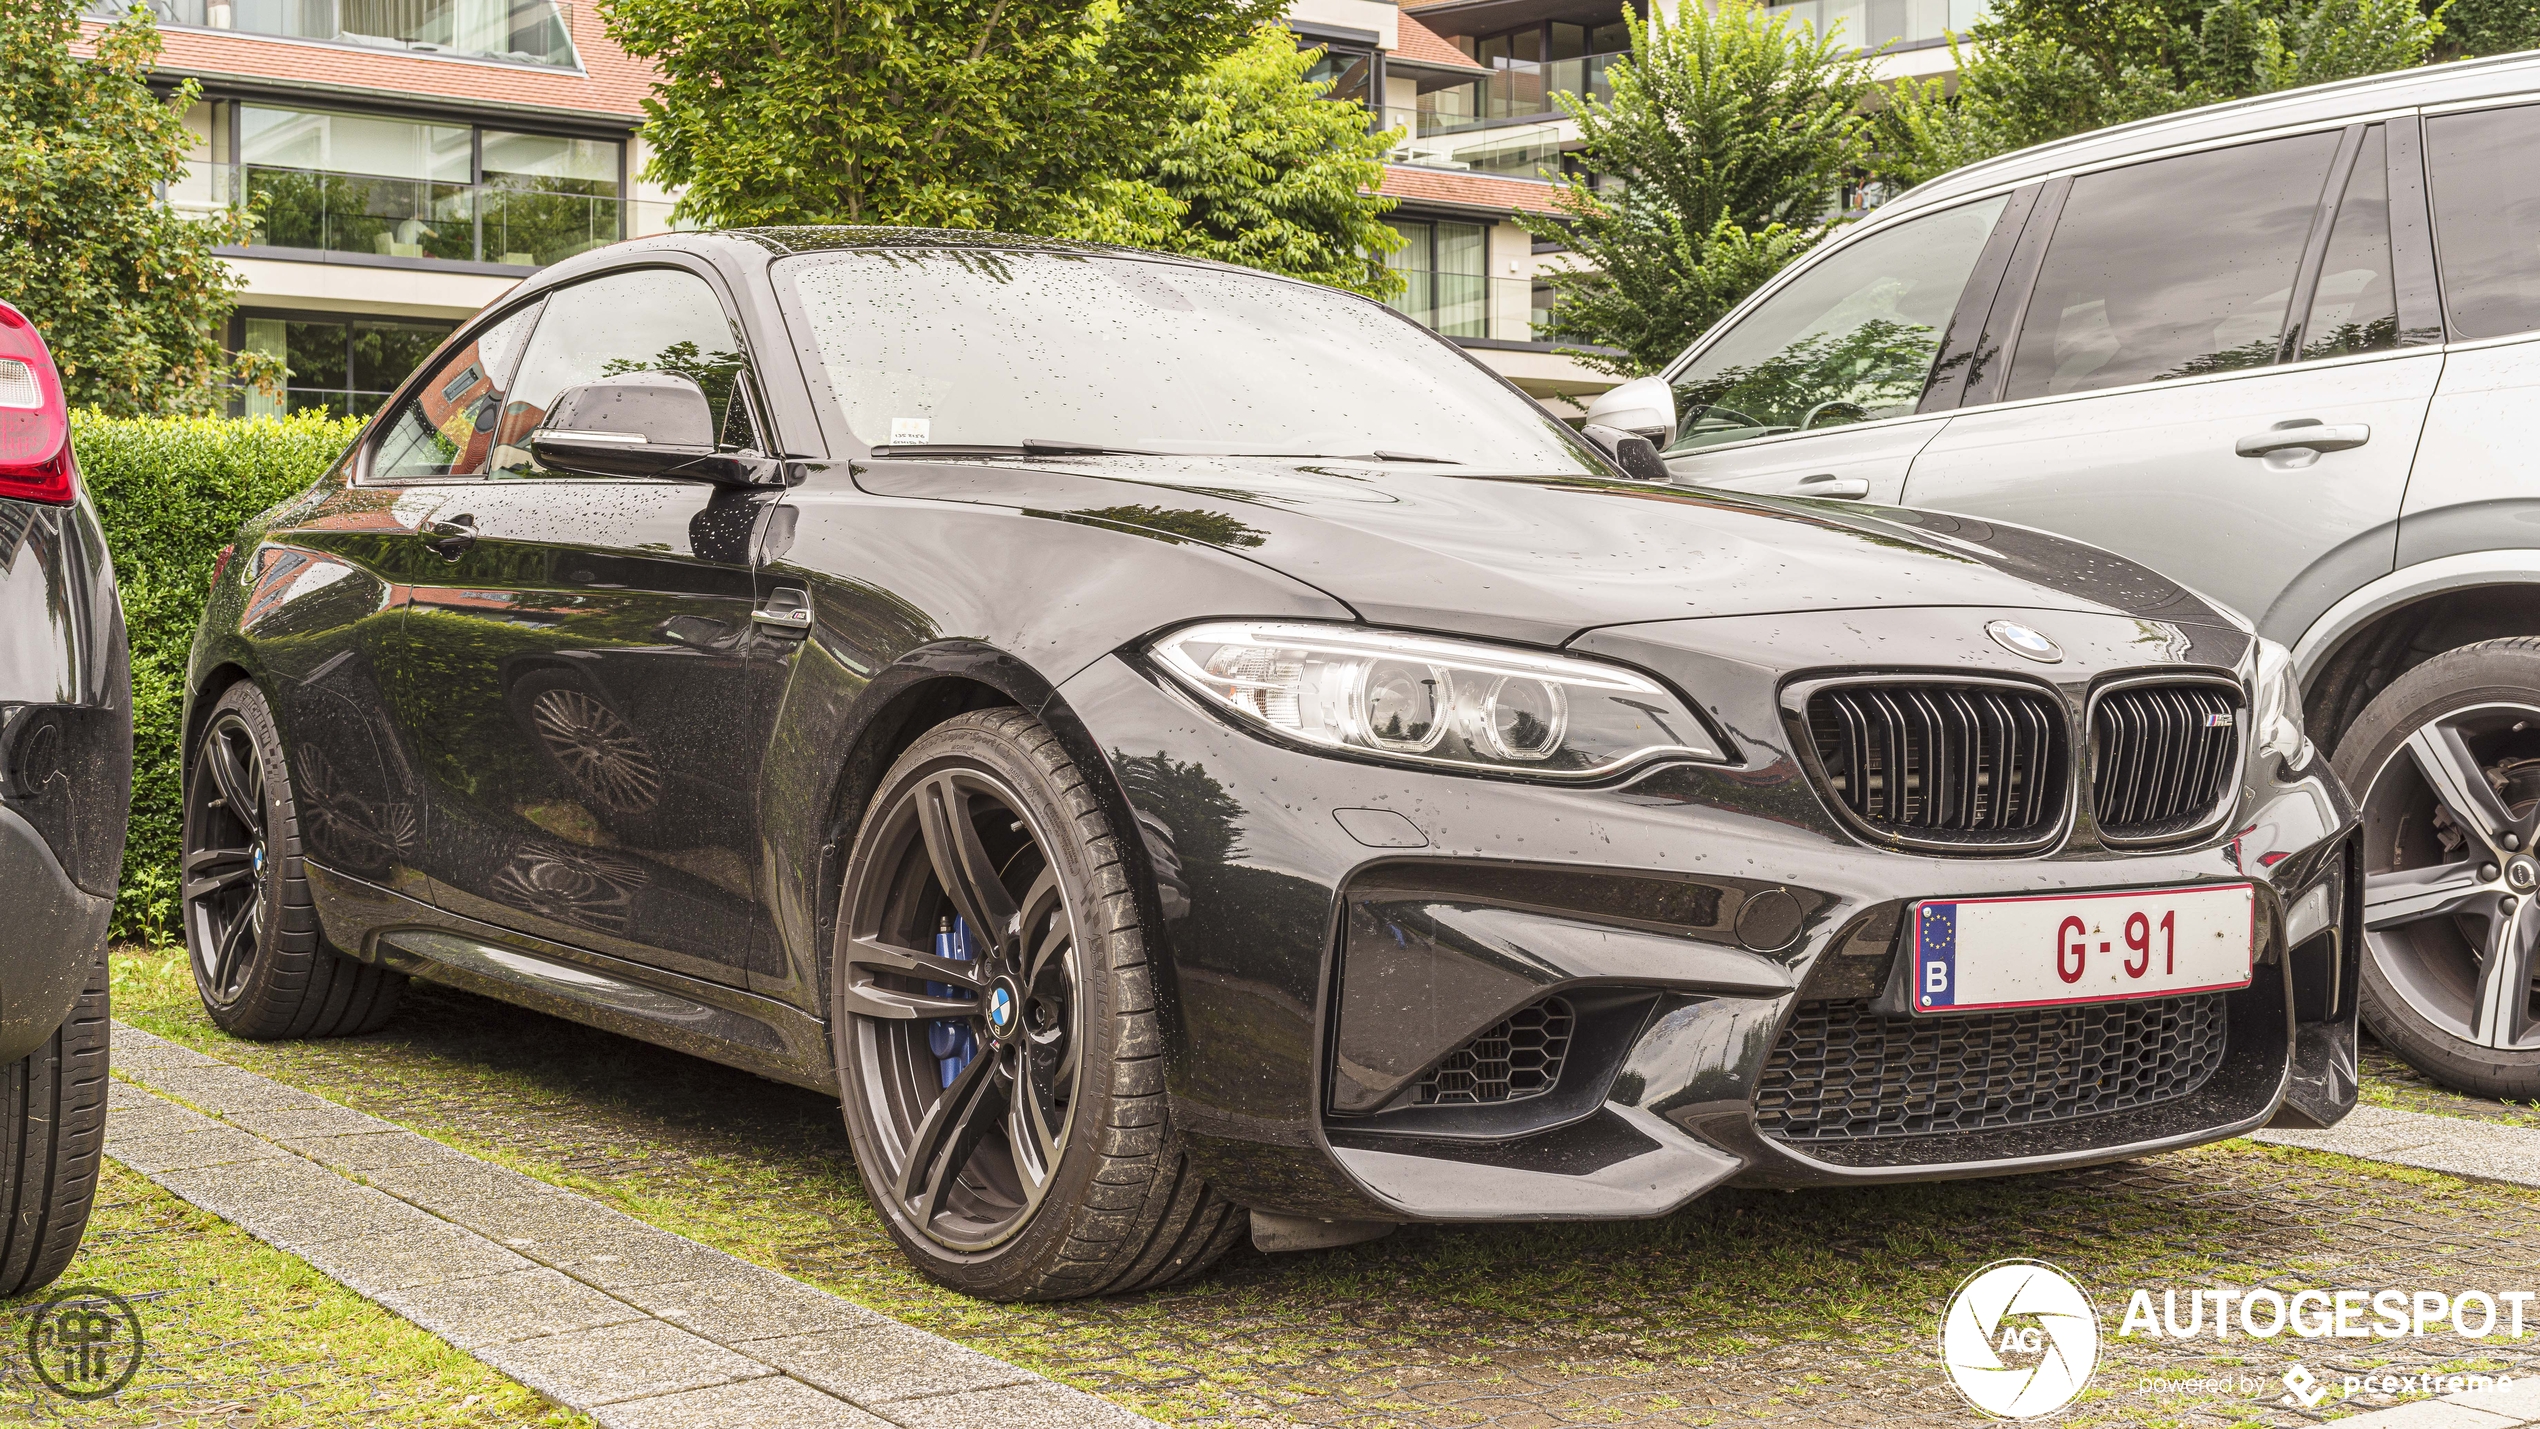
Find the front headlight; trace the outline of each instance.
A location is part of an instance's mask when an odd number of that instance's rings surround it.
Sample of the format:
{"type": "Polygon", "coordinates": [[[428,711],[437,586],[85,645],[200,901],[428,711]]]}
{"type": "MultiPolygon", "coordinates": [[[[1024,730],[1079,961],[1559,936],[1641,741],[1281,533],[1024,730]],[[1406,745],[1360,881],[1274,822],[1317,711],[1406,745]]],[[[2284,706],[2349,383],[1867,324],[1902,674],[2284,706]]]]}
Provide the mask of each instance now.
{"type": "Polygon", "coordinates": [[[1299,741],[1405,763],[1588,780],[1657,755],[1717,762],[1725,757],[1703,722],[1661,684],[1635,671],[1583,658],[1510,649],[1474,642],[1340,626],[1239,621],[1187,627],[1156,642],[1150,652],[1175,678],[1240,719],[1299,741]]]}
{"type": "Polygon", "coordinates": [[[2255,673],[2253,683],[2255,702],[2254,748],[2257,755],[2282,757],[2290,768],[2299,769],[2308,763],[2313,749],[2303,727],[2302,695],[2291,651],[2270,639],[2260,638],[2256,642],[2255,673]]]}

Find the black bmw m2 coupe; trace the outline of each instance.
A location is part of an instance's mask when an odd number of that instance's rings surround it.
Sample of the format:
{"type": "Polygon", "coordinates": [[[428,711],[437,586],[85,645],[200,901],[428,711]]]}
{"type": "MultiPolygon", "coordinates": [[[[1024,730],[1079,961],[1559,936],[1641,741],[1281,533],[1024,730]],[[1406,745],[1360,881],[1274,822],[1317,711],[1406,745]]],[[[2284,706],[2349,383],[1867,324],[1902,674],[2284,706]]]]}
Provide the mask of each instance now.
{"type": "Polygon", "coordinates": [[[2351,805],[2306,741],[2284,651],[2154,571],[2036,531],[1900,510],[1687,490],[1654,480],[1640,439],[1568,428],[1450,344],[1375,302],[1259,273],[1123,250],[975,234],[809,229],[665,235],[549,267],[462,329],[383,409],[333,473],[243,531],[216,584],[189,672],[186,927],[205,1005],[240,1036],[335,1035],[376,1026],[407,976],[442,981],[838,1095],[865,1184],[912,1260],[948,1285],[998,1299],[1123,1292],[1195,1274],[1244,1234],[1270,1249],[1342,1244],[1407,1222],[1656,1217],[1723,1183],[1836,1184],[1982,1175],[2106,1161],[2344,1113],[2355,1099],[2358,897],[2351,805]]]}

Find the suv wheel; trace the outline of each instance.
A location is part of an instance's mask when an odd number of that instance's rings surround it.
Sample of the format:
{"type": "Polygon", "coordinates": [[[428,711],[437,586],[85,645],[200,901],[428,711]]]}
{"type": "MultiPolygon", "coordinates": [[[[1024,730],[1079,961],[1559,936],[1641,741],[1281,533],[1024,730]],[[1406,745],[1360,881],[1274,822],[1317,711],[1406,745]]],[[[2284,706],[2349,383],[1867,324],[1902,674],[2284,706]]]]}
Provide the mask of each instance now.
{"type": "Polygon", "coordinates": [[[1213,1194],[1189,1166],[1166,1119],[1161,1030],[1146,928],[1130,888],[1119,835],[1055,737],[1025,712],[1004,708],[961,715],[921,737],[888,772],[856,840],[846,873],[832,969],[833,1036],[846,1122],[869,1191],[895,1238],[926,1273],[963,1292],[1004,1300],[1052,1299],[1159,1286],[1205,1269],[1248,1228],[1248,1214],[1213,1194]]]}
{"type": "Polygon", "coordinates": [[[2363,805],[2366,951],[2360,1008],[2373,1033],[2417,1068],[2453,1087],[2483,1095],[2527,1099],[2540,1094],[2540,908],[2540,860],[2540,638],[2520,637],[2462,647],[2417,665],[2375,697],[2341,739],[2333,764],[2363,805]]]}
{"type": "Polygon", "coordinates": [[[45,1044],[14,1065],[0,1069],[0,1300],[33,1293],[61,1276],[80,1244],[96,1189],[108,1097],[109,1009],[107,960],[101,951],[93,960],[87,984],[67,1020],[45,1044]]]}
{"type": "Polygon", "coordinates": [[[185,789],[182,896],[185,934],[200,998],[215,1023],[231,1035],[257,1039],[357,1035],[378,1029],[392,1013],[406,979],[388,969],[352,960],[325,943],[305,876],[296,808],[279,735],[261,690],[242,680],[223,693],[207,718],[193,754],[185,789]]]}

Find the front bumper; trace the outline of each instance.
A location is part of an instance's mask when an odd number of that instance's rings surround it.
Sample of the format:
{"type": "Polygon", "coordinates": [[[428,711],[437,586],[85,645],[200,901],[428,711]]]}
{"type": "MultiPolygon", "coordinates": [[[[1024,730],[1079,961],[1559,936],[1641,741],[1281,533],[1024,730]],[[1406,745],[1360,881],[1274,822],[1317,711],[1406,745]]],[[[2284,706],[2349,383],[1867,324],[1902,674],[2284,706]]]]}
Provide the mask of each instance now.
{"type": "MultiPolygon", "coordinates": [[[[2326,1125],[2354,1104],[2359,885],[2350,865],[2353,810],[2323,767],[2248,769],[2218,832],[2185,847],[2118,850],[2098,842],[2084,817],[2049,850],[2010,858],[1871,848],[1833,818],[1795,756],[1775,704],[1799,650],[1824,650],[1826,668],[1949,671],[2001,663],[1998,651],[1955,649],[1923,611],[1699,621],[1594,633],[1572,646],[1641,665],[1693,695],[1738,746],[1732,766],[1662,766],[1612,788],[1572,788],[1402,769],[1283,748],[1236,728],[1126,657],[1100,661],[1062,687],[1063,715],[1106,757],[1141,828],[1165,934],[1173,1116],[1206,1176],[1238,1203],[1320,1219],[1481,1220],[1661,1215],[1720,1183],[1827,1184],[1991,1175],[2113,1160],[2234,1135],[2277,1119],[2326,1125]],[[2224,1052],[2190,1091],[2147,1105],[2005,1128],[1971,1115],[1950,1131],[1824,1144],[1765,1134],[1755,1109],[1768,1062],[1802,1013],[1877,997],[1894,953],[1894,914],[1915,899],[2246,881],[2259,890],[2259,963],[2252,987],[2226,995],[2224,1052]],[[1493,1106],[1418,1105],[1404,1091],[1483,1030],[1558,995],[1569,1049],[1545,1095],[1493,1106]]],[[[2054,680],[2081,710],[2095,684],[2121,670],[2233,668],[2246,638],[2235,631],[2172,627],[2156,641],[2135,621],[2058,615],[2053,633],[2076,657],[2054,680]]],[[[1975,633],[1994,612],[1951,610],[1945,628],[1975,633]]]]}

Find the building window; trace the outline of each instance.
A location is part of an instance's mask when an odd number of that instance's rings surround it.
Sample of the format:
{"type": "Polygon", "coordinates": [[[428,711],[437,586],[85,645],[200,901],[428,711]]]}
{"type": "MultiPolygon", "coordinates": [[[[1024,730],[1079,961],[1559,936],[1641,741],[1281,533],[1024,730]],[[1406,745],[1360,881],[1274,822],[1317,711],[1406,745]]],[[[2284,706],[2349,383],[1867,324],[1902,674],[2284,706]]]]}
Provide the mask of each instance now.
{"type": "MultiPolygon", "coordinates": [[[[162,26],[192,27],[413,52],[447,54],[569,69],[578,67],[578,57],[556,0],[140,0],[162,26]]],[[[136,0],[89,0],[88,15],[111,22],[136,5],[136,0]]]]}
{"type": "Polygon", "coordinates": [[[1564,113],[1559,96],[1566,93],[1608,100],[1612,94],[1607,69],[1630,48],[1629,25],[1618,21],[1596,26],[1552,21],[1494,35],[1456,37],[1454,43],[1466,56],[1495,72],[1487,78],[1421,94],[1418,132],[1423,135],[1498,121],[1564,113]]]}
{"type": "Polygon", "coordinates": [[[237,405],[238,414],[253,417],[321,409],[338,416],[369,416],[451,332],[456,324],[419,319],[362,317],[339,314],[248,312],[238,320],[237,345],[243,350],[272,356],[286,368],[285,388],[278,396],[246,389],[237,405]]]}
{"type": "Polygon", "coordinates": [[[1482,224],[1437,220],[1396,219],[1388,221],[1407,239],[1403,247],[1387,257],[1388,266],[1405,278],[1405,290],[1391,301],[1393,306],[1445,336],[1480,338],[1488,335],[1487,229],[1482,224]]]}
{"type": "Polygon", "coordinates": [[[182,212],[241,201],[257,218],[251,246],[402,259],[431,259],[539,267],[625,236],[627,206],[621,196],[622,144],[610,140],[529,133],[396,117],[213,101],[196,105],[197,159],[187,178],[170,187],[170,199],[182,212]]]}
{"type": "Polygon", "coordinates": [[[1324,97],[1336,101],[1354,100],[1373,111],[1379,103],[1375,92],[1376,56],[1372,50],[1299,35],[1298,47],[1309,50],[1319,48],[1324,51],[1304,75],[1309,83],[1329,83],[1331,87],[1324,97]]]}

